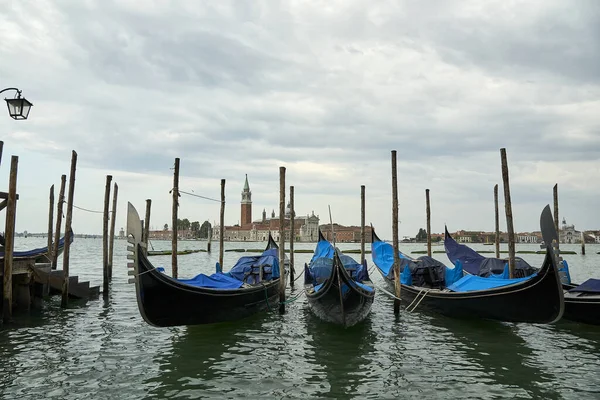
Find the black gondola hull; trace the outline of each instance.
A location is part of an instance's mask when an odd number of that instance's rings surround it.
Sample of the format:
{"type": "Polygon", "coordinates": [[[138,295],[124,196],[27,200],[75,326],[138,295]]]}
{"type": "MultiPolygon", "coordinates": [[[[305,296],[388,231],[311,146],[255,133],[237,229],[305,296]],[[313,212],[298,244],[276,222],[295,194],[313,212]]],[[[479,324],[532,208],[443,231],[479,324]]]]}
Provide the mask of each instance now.
{"type": "Polygon", "coordinates": [[[280,279],[267,282],[262,286],[227,290],[202,288],[179,283],[154,268],[143,253],[142,248],[138,244],[138,279],[136,279],[136,288],[140,313],[147,323],[159,327],[206,324],[237,320],[268,309],[277,309],[279,301],[280,285],[280,279]]]}
{"type": "Polygon", "coordinates": [[[600,296],[585,296],[578,298],[570,298],[567,294],[565,297],[565,309],[563,318],[573,321],[594,325],[600,325],[600,296]]]}
{"type": "MultiPolygon", "coordinates": [[[[323,287],[318,292],[314,292],[312,283],[305,283],[305,292],[307,297],[309,308],[313,314],[323,321],[347,327],[353,326],[364,320],[369,315],[374,298],[374,291],[368,291],[361,288],[355,283],[340,262],[334,261],[334,265],[331,276],[323,283],[323,287]]],[[[364,281],[363,284],[372,287],[371,281],[364,281]]]]}

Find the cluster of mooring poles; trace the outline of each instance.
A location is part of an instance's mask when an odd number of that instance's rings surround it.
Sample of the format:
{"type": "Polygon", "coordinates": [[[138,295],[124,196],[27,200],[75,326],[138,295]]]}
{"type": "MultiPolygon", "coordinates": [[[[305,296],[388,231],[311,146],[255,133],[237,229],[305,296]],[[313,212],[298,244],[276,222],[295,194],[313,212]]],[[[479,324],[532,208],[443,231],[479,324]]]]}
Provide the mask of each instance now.
{"type": "MultiPolygon", "coordinates": [[[[80,282],[77,276],[70,276],[70,252],[74,234],[72,229],[73,215],[73,208],[96,213],[100,212],[74,206],[77,154],[73,149],[71,159],[68,187],[67,186],[67,175],[61,175],[58,197],[55,205],[55,185],[50,185],[47,233],[47,247],[31,255],[27,254],[15,256],[14,248],[17,201],[20,197],[17,193],[18,156],[11,156],[11,162],[8,192],[0,192],[0,210],[6,209],[6,218],[2,274],[3,278],[2,293],[2,322],[9,322],[12,318],[14,308],[29,310],[31,305],[40,306],[42,298],[50,294],[61,293],[61,307],[67,307],[71,298],[88,299],[97,297],[100,291],[99,286],[90,286],[89,282],[80,282]],[[61,251],[63,255],[62,269],[58,269],[61,251]],[[64,235],[61,240],[62,222],[65,218],[64,235]],[[53,218],[56,205],[56,220],[53,218]]],[[[109,283],[112,278],[115,223],[118,187],[115,182],[111,210],[109,208],[112,176],[108,175],[106,181],[103,227],[103,293],[106,297],[109,292],[109,283]]],[[[3,142],[0,141],[0,163],[2,159],[3,142]]]]}

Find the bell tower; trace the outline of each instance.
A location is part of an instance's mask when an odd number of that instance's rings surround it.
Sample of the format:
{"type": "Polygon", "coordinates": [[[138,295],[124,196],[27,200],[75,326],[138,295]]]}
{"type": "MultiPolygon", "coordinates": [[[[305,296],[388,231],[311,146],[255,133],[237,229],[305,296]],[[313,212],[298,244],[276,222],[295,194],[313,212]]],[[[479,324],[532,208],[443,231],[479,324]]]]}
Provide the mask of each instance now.
{"type": "Polygon", "coordinates": [[[245,182],[242,193],[241,202],[241,215],[240,224],[242,227],[246,225],[251,224],[252,220],[252,211],[251,192],[249,186],[248,179],[246,174],[245,182]]]}

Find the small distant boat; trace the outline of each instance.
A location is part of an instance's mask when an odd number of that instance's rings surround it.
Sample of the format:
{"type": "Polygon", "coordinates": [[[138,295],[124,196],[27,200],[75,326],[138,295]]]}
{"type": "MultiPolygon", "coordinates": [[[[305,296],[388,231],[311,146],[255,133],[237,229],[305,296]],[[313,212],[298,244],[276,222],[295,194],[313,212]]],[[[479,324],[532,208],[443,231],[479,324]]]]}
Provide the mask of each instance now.
{"type": "MultiPolygon", "coordinates": [[[[600,279],[589,279],[581,284],[575,284],[571,283],[568,264],[566,260],[559,260],[559,275],[561,279],[561,285],[564,291],[564,310],[563,319],[595,325],[600,325],[600,279]]],[[[508,260],[483,256],[467,246],[456,242],[450,235],[446,228],[445,243],[446,256],[455,264],[460,261],[465,272],[476,276],[506,275],[508,260]]],[[[525,277],[537,273],[539,269],[531,266],[521,258],[516,257],[516,277],[525,277]]],[[[546,248],[548,241],[544,241],[540,248],[546,248]]]]}
{"type": "Polygon", "coordinates": [[[145,254],[141,239],[141,223],[138,212],[133,205],[128,203],[127,230],[130,254],[127,258],[134,261],[127,266],[131,269],[128,274],[133,276],[129,283],[135,283],[138,307],[141,315],[146,322],[154,326],[161,327],[207,324],[240,319],[265,310],[278,308],[280,290],[284,289],[288,273],[286,265],[284,277],[280,277],[278,247],[270,234],[266,249],[261,255],[241,257],[229,272],[223,273],[217,262],[217,272],[209,276],[200,274],[191,279],[177,279],[171,277],[152,265],[145,254]]]}
{"type": "MultiPolygon", "coordinates": [[[[413,311],[418,307],[427,308],[451,317],[489,319],[512,322],[549,323],[556,322],[562,317],[564,310],[564,298],[558,275],[557,262],[553,251],[550,247],[542,267],[535,275],[518,279],[504,279],[486,278],[470,275],[464,276],[460,262],[452,269],[429,257],[412,258],[400,252],[401,288],[401,298],[408,303],[407,307],[408,311],[413,311]]],[[[373,230],[372,251],[373,260],[391,291],[394,291],[394,251],[391,245],[380,240],[373,230]]],[[[553,238],[556,234],[550,210],[547,206],[543,211],[540,220],[542,232],[546,238],[553,238]]]]}
{"type": "Polygon", "coordinates": [[[304,277],[304,287],[310,309],[316,316],[324,321],[348,327],[358,324],[369,314],[375,295],[375,289],[369,277],[366,262],[362,264],[358,263],[349,256],[345,255],[324,238],[319,230],[319,239],[312,258],[309,264],[305,264],[304,277]]]}

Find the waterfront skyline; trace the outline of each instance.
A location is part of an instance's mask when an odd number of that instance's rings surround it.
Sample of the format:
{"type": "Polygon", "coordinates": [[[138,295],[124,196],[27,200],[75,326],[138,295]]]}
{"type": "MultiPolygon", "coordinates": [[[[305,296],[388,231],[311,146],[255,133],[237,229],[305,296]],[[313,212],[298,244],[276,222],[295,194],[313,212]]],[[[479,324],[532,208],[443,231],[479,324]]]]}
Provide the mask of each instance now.
{"type": "MultiPolygon", "coordinates": [[[[238,224],[240,196],[246,173],[252,183],[254,210],[279,210],[279,165],[287,168],[286,184],[295,186],[296,210],[315,212],[325,222],[330,205],[335,222],[355,226],[360,220],[360,184],[366,185],[367,219],[384,238],[391,238],[391,183],[390,150],[398,150],[399,236],[414,236],[425,224],[425,188],[431,189],[432,231],[441,232],[445,223],[462,229],[491,231],[494,227],[493,185],[499,183],[501,228],[506,231],[499,149],[507,148],[515,231],[538,231],[540,211],[552,201],[552,185],[559,183],[560,215],[581,230],[596,230],[600,225],[599,195],[600,155],[600,45],[598,5],[594,2],[534,1],[514,5],[503,2],[386,2],[375,4],[359,0],[327,4],[308,2],[201,4],[183,1],[175,8],[162,3],[139,2],[67,4],[42,3],[34,8],[23,3],[10,3],[0,17],[2,85],[19,87],[34,105],[27,121],[0,120],[4,149],[0,171],[0,190],[7,191],[11,155],[19,155],[17,231],[46,231],[49,185],[54,184],[57,198],[61,174],[68,174],[72,149],[79,154],[74,205],[94,211],[102,211],[106,173],[119,185],[117,231],[126,225],[127,200],[143,213],[146,197],[153,200],[151,226],[170,225],[173,158],[181,157],[180,189],[218,200],[221,178],[227,179],[225,225],[238,224]]],[[[179,216],[192,220],[219,221],[219,203],[182,194],[179,216]]],[[[103,215],[75,209],[72,227],[76,232],[101,233],[103,215]]]]}

